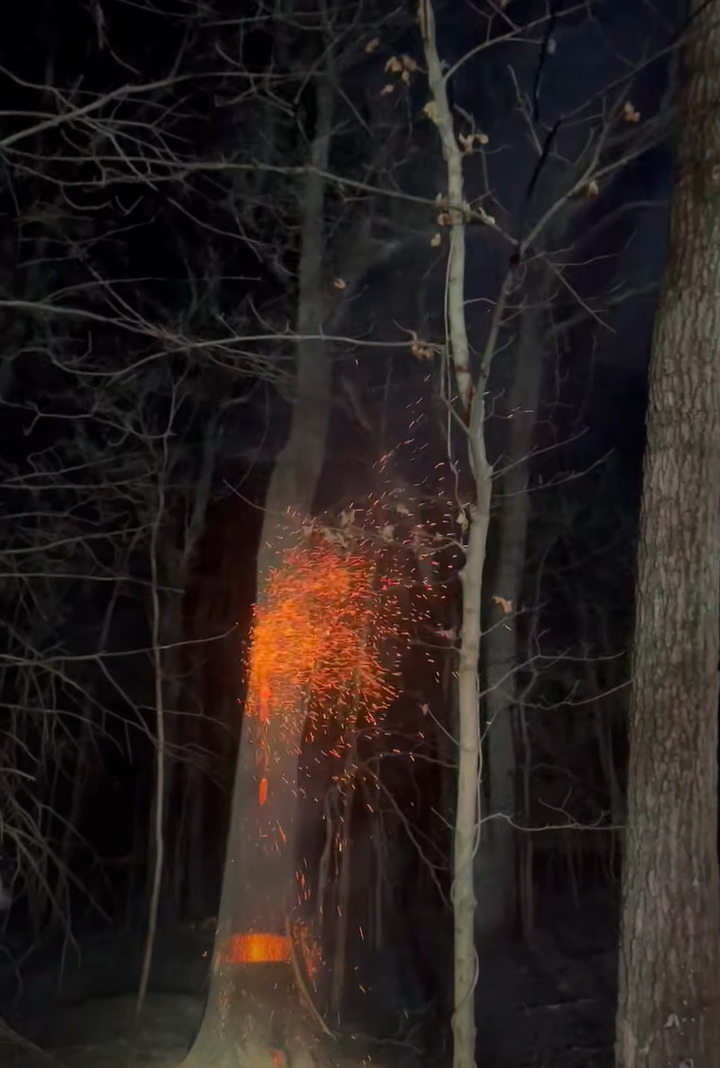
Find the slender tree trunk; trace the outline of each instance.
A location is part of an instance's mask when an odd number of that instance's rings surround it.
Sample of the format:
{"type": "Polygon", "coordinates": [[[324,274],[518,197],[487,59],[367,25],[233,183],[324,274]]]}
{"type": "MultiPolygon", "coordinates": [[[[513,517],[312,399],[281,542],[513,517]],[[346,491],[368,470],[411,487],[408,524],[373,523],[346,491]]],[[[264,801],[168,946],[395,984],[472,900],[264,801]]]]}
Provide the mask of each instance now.
{"type": "Polygon", "coordinates": [[[720,1067],[720,892],[717,849],[717,749],[720,558],[720,97],[720,3],[695,0],[684,57],[687,69],[680,104],[678,172],[672,211],[669,251],[657,317],[650,373],[650,393],[638,564],[636,623],[630,719],[630,753],[616,1056],[617,1068],[720,1067]]]}
{"type": "MultiPolygon", "coordinates": [[[[346,986],[347,972],[346,964],[347,958],[350,898],[353,865],[352,832],[353,807],[355,798],[355,783],[351,780],[354,773],[350,769],[349,776],[350,780],[345,787],[340,808],[340,840],[338,860],[340,871],[336,889],[336,914],[334,918],[334,946],[330,996],[330,1012],[336,1019],[340,1019],[346,986]]],[[[346,769],[351,768],[357,752],[356,739],[353,733],[351,752],[347,754],[346,769]]]]}
{"type": "MultiPolygon", "coordinates": [[[[544,303],[548,295],[547,271],[531,270],[528,289],[531,306],[520,319],[512,384],[504,408],[507,429],[500,469],[495,475],[494,494],[499,497],[496,540],[498,548],[491,589],[488,626],[483,645],[486,693],[484,701],[488,735],[487,746],[490,815],[515,815],[517,774],[514,717],[519,655],[517,615],[525,564],[530,504],[527,491],[528,463],[537,416],[542,368],[541,356],[545,313],[544,303]]],[[[509,820],[498,818],[485,823],[484,845],[476,855],[476,893],[481,904],[476,921],[476,933],[480,941],[503,930],[514,921],[517,896],[516,834],[509,820]]]]}
{"type": "MultiPolygon", "coordinates": [[[[91,761],[90,750],[96,743],[93,734],[92,710],[89,699],[82,719],[76,745],[76,757],[72,780],[72,787],[68,812],[58,852],[63,864],[55,890],[56,899],[64,905],[69,898],[69,885],[68,874],[72,869],[72,849],[78,830],[84,797],[88,784],[88,767],[91,761]]],[[[121,587],[121,581],[114,583],[104,615],[97,646],[100,652],[106,650],[121,587]]],[[[71,933],[69,926],[64,924],[63,952],[65,952],[71,933]]],[[[131,552],[138,539],[136,534],[131,543],[131,552]]]]}
{"type": "Polygon", "coordinates": [[[454,927],[453,1068],[474,1068],[476,1037],[474,992],[477,978],[477,960],[474,935],[475,909],[474,864],[479,818],[478,804],[480,775],[479,678],[482,588],[490,510],[492,470],[486,456],[484,393],[497,330],[504,308],[503,298],[498,302],[488,345],[477,377],[471,367],[465,308],[466,258],[463,163],[447,95],[446,83],[437,47],[432,0],[419,0],[419,20],[433,106],[431,111],[441,143],[447,176],[447,195],[450,229],[446,291],[447,350],[454,370],[460,418],[465,425],[468,462],[474,481],[474,499],[463,513],[465,562],[461,573],[462,591],[462,615],[458,669],[458,716],[459,720],[457,797],[453,842],[453,874],[452,897],[454,927]]]}
{"type": "MultiPolygon", "coordinates": [[[[196,554],[205,526],[212,495],[218,436],[219,416],[217,412],[206,424],[197,474],[185,504],[186,518],[179,556],[161,551],[159,562],[159,573],[167,586],[183,591],[186,596],[196,554]]],[[[184,596],[170,595],[161,598],[161,627],[163,699],[165,709],[190,711],[191,704],[185,668],[187,649],[184,645],[184,596]]],[[[187,834],[191,820],[168,819],[164,829],[167,840],[163,869],[163,905],[181,916],[186,905],[187,872],[196,869],[198,862],[193,841],[187,834]]],[[[192,813],[196,826],[203,799],[197,792],[204,790],[206,771],[170,758],[165,763],[163,809],[171,814],[174,801],[182,796],[182,806],[192,813]]],[[[180,749],[196,741],[198,726],[196,717],[169,715],[164,726],[167,749],[180,749]]],[[[154,848],[149,844],[148,871],[153,872],[154,848]]]]}

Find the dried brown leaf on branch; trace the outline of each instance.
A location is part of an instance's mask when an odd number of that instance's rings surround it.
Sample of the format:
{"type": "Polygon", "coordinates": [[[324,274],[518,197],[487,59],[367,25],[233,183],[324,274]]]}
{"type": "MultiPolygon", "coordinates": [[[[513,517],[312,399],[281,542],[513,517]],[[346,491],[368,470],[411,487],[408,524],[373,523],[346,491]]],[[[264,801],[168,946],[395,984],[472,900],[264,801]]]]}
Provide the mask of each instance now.
{"type": "Polygon", "coordinates": [[[494,604],[501,608],[504,615],[509,615],[512,611],[512,600],[497,595],[492,597],[492,600],[494,604]]]}
{"type": "Polygon", "coordinates": [[[479,132],[474,132],[468,135],[458,134],[458,141],[464,153],[468,154],[472,152],[476,144],[482,146],[489,144],[489,138],[486,134],[479,132]]]}
{"type": "Polygon", "coordinates": [[[421,341],[416,332],[411,332],[412,339],[410,346],[411,353],[418,359],[432,359],[435,353],[432,347],[421,341]]]}
{"type": "Polygon", "coordinates": [[[435,101],[432,100],[427,102],[423,108],[423,114],[431,121],[436,124],[439,122],[439,114],[437,105],[435,101]]]}
{"type": "Polygon", "coordinates": [[[626,101],[623,107],[623,117],[627,123],[638,123],[640,120],[640,112],[636,110],[630,101],[626,101]]]}

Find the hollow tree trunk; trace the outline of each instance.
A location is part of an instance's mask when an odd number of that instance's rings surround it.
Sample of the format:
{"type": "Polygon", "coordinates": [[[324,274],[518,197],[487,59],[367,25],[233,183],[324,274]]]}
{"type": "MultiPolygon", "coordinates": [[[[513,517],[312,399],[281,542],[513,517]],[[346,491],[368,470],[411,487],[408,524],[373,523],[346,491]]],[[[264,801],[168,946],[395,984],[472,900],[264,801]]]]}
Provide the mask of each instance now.
{"type": "Polygon", "coordinates": [[[637,584],[636,625],[630,717],[630,749],[616,1056],[617,1068],[717,1068],[720,1064],[720,898],[717,849],[718,630],[720,574],[720,168],[720,4],[695,0],[684,57],[688,69],[680,103],[679,151],[668,256],[657,316],[652,357],[637,584]]]}
{"type": "MultiPolygon", "coordinates": [[[[291,737],[270,710],[266,736],[270,763],[266,771],[268,796],[260,803],[257,769],[258,716],[244,717],[235,777],[229,835],[209,996],[202,1028],[191,1053],[192,1063],[216,1065],[302,1063],[304,1056],[301,1002],[295,996],[286,935],[299,890],[296,872],[296,829],[298,758],[305,730],[305,717],[299,707],[291,737]]],[[[297,534],[298,517],[310,514],[324,458],[331,397],[331,361],[324,342],[318,339],[325,309],[322,289],[324,180],[319,173],[327,169],[333,107],[332,89],[325,79],[317,87],[318,119],[302,196],[301,256],[299,274],[296,387],[288,439],[277,460],[267,492],[257,567],[257,599],[262,604],[268,573],[297,534]]]]}

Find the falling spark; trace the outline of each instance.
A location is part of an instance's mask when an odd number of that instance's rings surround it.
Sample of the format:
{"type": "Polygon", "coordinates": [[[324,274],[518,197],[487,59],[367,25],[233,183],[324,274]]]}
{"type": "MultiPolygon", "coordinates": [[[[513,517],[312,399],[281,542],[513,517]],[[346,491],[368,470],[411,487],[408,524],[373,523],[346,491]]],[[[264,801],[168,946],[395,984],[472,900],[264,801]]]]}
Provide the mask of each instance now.
{"type": "MultiPolygon", "coordinates": [[[[286,725],[291,736],[294,717],[307,711],[307,701],[300,701],[298,696],[311,694],[311,717],[315,726],[322,722],[336,722],[338,710],[352,707],[354,718],[372,724],[393,699],[396,692],[389,679],[393,668],[381,659],[381,647],[399,635],[387,607],[392,600],[377,574],[376,564],[359,551],[318,539],[310,539],[309,543],[288,551],[270,576],[262,604],[257,607],[251,635],[248,712],[265,724],[271,715],[286,725]]],[[[340,758],[337,744],[329,753],[340,758]]]]}
{"type": "MultiPolygon", "coordinates": [[[[362,508],[350,501],[332,526],[317,519],[298,520],[303,541],[288,548],[268,576],[261,601],[256,605],[249,645],[248,686],[245,713],[255,719],[257,805],[265,806],[276,787],[272,772],[277,758],[271,750],[279,745],[298,753],[299,728],[308,742],[328,737],[323,755],[333,757],[332,781],[353,790],[358,784],[358,770],[355,747],[358,737],[389,737],[383,717],[397,696],[403,658],[419,633],[437,633],[431,622],[451,569],[445,563],[438,574],[437,554],[455,543],[454,512],[438,520],[430,515],[422,496],[399,495],[391,488],[370,499],[362,508]],[[428,567],[433,569],[433,583],[427,577],[428,567]]],[[[381,471],[393,454],[386,455],[378,466],[381,471]]]]}

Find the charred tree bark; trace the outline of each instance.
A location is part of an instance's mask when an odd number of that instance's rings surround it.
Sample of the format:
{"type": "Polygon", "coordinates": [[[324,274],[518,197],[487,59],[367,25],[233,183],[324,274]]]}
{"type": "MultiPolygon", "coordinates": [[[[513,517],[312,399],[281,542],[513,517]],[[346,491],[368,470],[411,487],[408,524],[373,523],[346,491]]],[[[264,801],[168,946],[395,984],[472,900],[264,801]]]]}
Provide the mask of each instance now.
{"type": "Polygon", "coordinates": [[[630,719],[630,754],[616,1056],[617,1068],[663,1068],[680,1065],[711,1068],[720,1066],[720,890],[717,849],[718,640],[720,572],[720,178],[720,3],[695,0],[684,57],[687,72],[680,102],[680,134],[669,251],[656,323],[650,375],[650,393],[638,561],[636,627],[630,719]]]}

